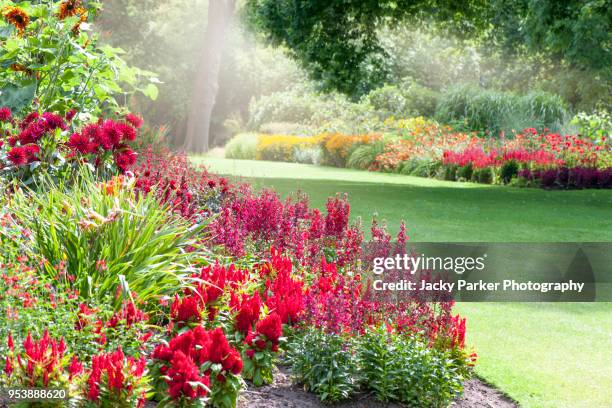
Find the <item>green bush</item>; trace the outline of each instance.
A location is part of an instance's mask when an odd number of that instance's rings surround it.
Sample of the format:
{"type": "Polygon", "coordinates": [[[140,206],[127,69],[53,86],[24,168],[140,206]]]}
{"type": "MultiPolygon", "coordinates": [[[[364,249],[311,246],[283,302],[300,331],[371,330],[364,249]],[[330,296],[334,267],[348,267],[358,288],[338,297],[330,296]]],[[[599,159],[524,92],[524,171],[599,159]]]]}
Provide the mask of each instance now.
{"type": "Polygon", "coordinates": [[[58,186],[39,192],[21,190],[15,193],[10,204],[20,225],[32,232],[28,246],[32,251],[47,261],[41,267],[41,273],[52,278],[66,279],[70,276],[71,285],[83,299],[98,299],[115,298],[115,306],[119,305],[121,299],[114,296],[119,288],[129,297],[133,290],[142,301],[156,306],[159,296],[173,294],[181,283],[181,276],[189,272],[188,261],[192,254],[186,249],[195,242],[193,237],[201,228],[190,228],[186,221],[172,216],[157,200],[152,194],[137,196],[133,190],[134,179],[115,178],[109,183],[97,184],[83,172],[81,180],[68,189],[58,186]]]}
{"type": "Polygon", "coordinates": [[[465,362],[457,361],[451,357],[449,353],[430,348],[414,339],[388,333],[383,326],[376,329],[371,329],[356,341],[356,359],[359,366],[360,376],[365,387],[373,392],[375,397],[382,402],[391,402],[396,401],[410,406],[427,407],[447,407],[463,390],[463,382],[470,371],[465,369],[465,362]]]}
{"type": "MultiPolygon", "coordinates": [[[[84,2],[74,9],[74,15],[68,18],[61,18],[57,12],[61,1],[24,1],[16,2],[23,13],[27,14],[29,23],[22,29],[18,29],[4,19],[0,20],[0,54],[2,58],[2,68],[0,72],[0,106],[6,106],[19,113],[29,109],[34,100],[41,109],[64,114],[77,106],[80,114],[92,114],[96,116],[102,113],[115,111],[129,96],[138,92],[152,99],[157,99],[158,90],[155,84],[159,82],[153,73],[129,66],[121,56],[124,50],[101,44],[98,34],[91,34],[93,30],[86,29],[85,23],[93,21],[100,4],[95,2],[84,2]]],[[[2,2],[2,12],[10,5],[14,2],[2,2]]]]}
{"type": "Polygon", "coordinates": [[[383,153],[385,147],[385,143],[382,139],[369,144],[361,145],[354,149],[350,154],[347,162],[347,166],[351,168],[360,169],[368,169],[376,159],[379,154],[383,153]]]}
{"type": "Polygon", "coordinates": [[[243,133],[235,136],[229,140],[225,147],[225,158],[235,159],[255,160],[257,152],[258,138],[258,134],[248,133],[243,133]]]}
{"type": "Polygon", "coordinates": [[[408,81],[398,85],[386,85],[372,91],[362,99],[362,103],[371,105],[373,109],[381,120],[383,120],[392,116],[398,118],[406,118],[416,116],[425,116],[429,117],[434,115],[439,95],[437,92],[411,81],[408,81]]]}
{"type": "Polygon", "coordinates": [[[567,113],[566,105],[559,96],[541,91],[535,91],[523,96],[508,92],[489,90],[467,86],[462,86],[450,90],[442,95],[436,110],[436,117],[439,121],[455,125],[460,130],[488,132],[495,136],[503,132],[510,133],[521,130],[526,127],[547,128],[555,129],[562,123],[567,113]]]}
{"type": "Polygon", "coordinates": [[[438,171],[442,163],[438,161],[416,158],[411,158],[401,163],[398,167],[398,172],[401,174],[416,176],[421,177],[434,177],[438,171]]]}
{"type": "Polygon", "coordinates": [[[599,142],[603,138],[609,137],[610,133],[612,130],[612,117],[607,110],[601,110],[588,114],[582,111],[573,117],[570,123],[573,125],[578,127],[578,133],[586,137],[588,137],[599,142]]]}
{"type": "Polygon", "coordinates": [[[457,179],[460,181],[470,181],[473,173],[473,167],[471,163],[468,164],[462,167],[458,168],[457,173],[457,179]]]}
{"type": "Polygon", "coordinates": [[[511,160],[503,163],[500,170],[500,182],[504,184],[508,184],[511,180],[517,176],[519,168],[518,164],[515,160],[511,160]]]}
{"type": "Polygon", "coordinates": [[[321,147],[318,145],[313,146],[307,145],[297,145],[294,149],[293,156],[294,162],[298,163],[319,165],[321,163],[323,154],[321,147]]]}
{"type": "Polygon", "coordinates": [[[493,182],[494,177],[492,169],[489,167],[485,167],[487,168],[478,168],[473,170],[472,175],[472,181],[485,184],[492,184],[493,182]]]}
{"type": "Polygon", "coordinates": [[[358,387],[356,367],[353,354],[346,341],[339,335],[329,334],[313,328],[293,339],[289,347],[287,358],[291,365],[293,374],[296,380],[304,385],[306,389],[318,395],[321,401],[332,403],[350,398],[358,387]]]}

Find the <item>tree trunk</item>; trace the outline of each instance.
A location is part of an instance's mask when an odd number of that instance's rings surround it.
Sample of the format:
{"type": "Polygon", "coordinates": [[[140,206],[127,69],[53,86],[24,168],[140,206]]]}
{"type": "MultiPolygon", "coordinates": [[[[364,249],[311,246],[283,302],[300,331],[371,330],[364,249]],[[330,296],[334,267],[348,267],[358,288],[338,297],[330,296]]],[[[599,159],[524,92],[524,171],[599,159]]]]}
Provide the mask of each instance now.
{"type": "Polygon", "coordinates": [[[225,44],[226,36],[235,8],[235,0],[209,0],[208,11],[208,24],[205,34],[203,51],[198,69],[194,86],[184,145],[184,151],[199,153],[209,150],[209,135],[212,112],[218,91],[218,78],[222,52],[225,44]]]}

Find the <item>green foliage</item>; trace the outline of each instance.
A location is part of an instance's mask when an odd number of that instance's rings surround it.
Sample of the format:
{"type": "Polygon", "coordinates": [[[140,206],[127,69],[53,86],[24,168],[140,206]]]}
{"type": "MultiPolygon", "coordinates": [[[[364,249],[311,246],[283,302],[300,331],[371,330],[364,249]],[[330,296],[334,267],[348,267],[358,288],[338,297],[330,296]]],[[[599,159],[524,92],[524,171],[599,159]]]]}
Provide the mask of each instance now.
{"type": "Polygon", "coordinates": [[[517,161],[511,160],[503,163],[502,167],[500,168],[500,172],[499,174],[501,183],[508,184],[518,173],[519,167],[517,161]]]}
{"type": "MultiPolygon", "coordinates": [[[[81,181],[69,189],[55,187],[43,192],[19,191],[13,196],[10,203],[21,226],[33,232],[28,246],[32,252],[47,259],[42,268],[43,275],[69,281],[83,299],[103,299],[114,296],[119,288],[129,298],[133,290],[140,300],[155,305],[158,296],[172,294],[181,283],[181,277],[188,272],[190,255],[186,250],[187,246],[193,244],[192,236],[199,228],[187,228],[186,222],[175,218],[162,207],[153,195],[137,196],[132,189],[133,180],[114,179],[112,183],[97,184],[84,172],[81,181]]],[[[120,303],[120,298],[114,298],[115,306],[120,303]]]]}
{"type": "Polygon", "coordinates": [[[609,3],[605,0],[573,0],[562,2],[551,0],[519,0],[509,1],[495,0],[490,3],[491,29],[491,40],[508,50],[520,53],[544,54],[556,59],[563,59],[572,65],[587,68],[610,70],[612,59],[609,47],[611,33],[609,3]]]}
{"type": "Polygon", "coordinates": [[[225,158],[236,159],[253,160],[256,158],[258,141],[258,135],[253,133],[245,133],[241,134],[238,134],[231,139],[225,146],[225,158]]]}
{"type": "MultiPolygon", "coordinates": [[[[432,10],[430,2],[424,1],[332,0],[281,0],[248,0],[247,5],[247,16],[252,25],[266,36],[272,43],[287,46],[291,55],[301,63],[315,81],[319,81],[325,90],[336,90],[354,97],[358,97],[383,84],[388,74],[387,55],[380,43],[377,30],[388,22],[417,16],[421,17],[421,13],[432,10]]],[[[469,31],[480,24],[479,14],[481,2],[455,2],[443,1],[436,3],[435,12],[427,13],[427,17],[432,21],[444,22],[448,25],[460,26],[463,31],[469,31]],[[472,24],[464,24],[466,20],[470,20],[472,24]]]]}
{"type": "Polygon", "coordinates": [[[358,169],[368,169],[375,161],[377,156],[383,152],[385,147],[385,142],[382,140],[378,140],[370,144],[361,145],[354,149],[350,154],[347,163],[347,167],[358,169]]]}
{"type": "Polygon", "coordinates": [[[309,329],[290,343],[287,357],[292,367],[292,372],[297,381],[304,384],[307,390],[316,393],[322,401],[332,403],[347,399],[355,392],[357,386],[355,361],[350,349],[345,341],[341,336],[322,332],[316,329],[309,329]]]}
{"type": "Polygon", "coordinates": [[[443,94],[437,107],[436,116],[439,121],[454,124],[459,128],[464,127],[468,130],[474,130],[489,133],[496,136],[501,132],[519,131],[525,127],[548,128],[556,128],[562,123],[567,113],[566,105],[559,96],[554,95],[543,92],[533,92],[523,96],[519,96],[514,93],[482,89],[468,86],[462,86],[454,88],[443,94]]]}
{"type": "Polygon", "coordinates": [[[398,167],[398,172],[402,174],[415,176],[422,177],[434,177],[441,166],[441,162],[437,161],[419,158],[411,158],[401,163],[398,167]]]}
{"type": "Polygon", "coordinates": [[[299,145],[294,148],[294,154],[293,161],[297,163],[311,164],[318,165],[322,162],[323,152],[320,146],[299,145]]]}
{"type": "Polygon", "coordinates": [[[612,129],[612,118],[607,110],[601,110],[590,114],[583,112],[578,113],[570,122],[573,125],[578,127],[578,132],[583,136],[588,137],[599,142],[603,139],[608,138],[612,129]]]}
{"type": "Polygon", "coordinates": [[[468,164],[462,167],[458,168],[457,173],[457,177],[458,181],[467,181],[471,180],[473,172],[473,167],[471,163],[468,164]]]}
{"type": "Polygon", "coordinates": [[[411,406],[426,407],[447,407],[463,390],[464,373],[469,374],[465,369],[465,362],[458,362],[445,353],[430,348],[414,339],[395,334],[388,333],[384,327],[369,330],[369,331],[357,340],[356,351],[356,358],[364,386],[373,392],[376,398],[383,402],[397,401],[411,406]]]}
{"type": "MultiPolygon", "coordinates": [[[[157,97],[156,79],[152,73],[128,66],[121,56],[123,50],[100,44],[96,35],[89,35],[90,26],[87,21],[92,19],[100,5],[98,2],[85,2],[87,9],[62,19],[58,13],[60,1],[41,2],[25,1],[18,4],[29,17],[30,22],[24,30],[18,30],[5,19],[0,20],[0,63],[3,68],[0,72],[0,106],[8,105],[17,112],[29,107],[35,98],[41,109],[63,113],[77,106],[81,112],[97,115],[106,110],[115,110],[119,104],[117,97],[121,96],[123,101],[131,94],[138,91],[152,99],[157,97]]],[[[0,7],[4,10],[14,2],[0,0],[0,7]]]]}
{"type": "Polygon", "coordinates": [[[494,176],[493,171],[490,167],[486,167],[484,168],[478,168],[473,170],[472,175],[472,181],[485,184],[492,184],[494,179],[494,176]]]}
{"type": "Polygon", "coordinates": [[[434,116],[438,98],[437,92],[411,81],[398,85],[386,85],[372,91],[363,98],[363,102],[370,104],[382,120],[391,117],[404,118],[416,116],[434,116]]]}

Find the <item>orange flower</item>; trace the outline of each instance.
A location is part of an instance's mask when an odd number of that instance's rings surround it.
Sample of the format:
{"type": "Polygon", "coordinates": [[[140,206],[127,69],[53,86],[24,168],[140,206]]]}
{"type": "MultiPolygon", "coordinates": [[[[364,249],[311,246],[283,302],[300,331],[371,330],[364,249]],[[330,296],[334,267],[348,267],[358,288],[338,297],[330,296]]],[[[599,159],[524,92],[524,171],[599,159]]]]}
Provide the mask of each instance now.
{"type": "Polygon", "coordinates": [[[26,12],[20,7],[8,7],[4,13],[5,18],[8,22],[16,27],[21,34],[23,34],[30,21],[30,19],[26,12]]]}
{"type": "Polygon", "coordinates": [[[69,17],[77,15],[81,15],[84,13],[84,9],[81,6],[81,0],[65,0],[60,4],[59,9],[58,16],[61,21],[69,17]]]}

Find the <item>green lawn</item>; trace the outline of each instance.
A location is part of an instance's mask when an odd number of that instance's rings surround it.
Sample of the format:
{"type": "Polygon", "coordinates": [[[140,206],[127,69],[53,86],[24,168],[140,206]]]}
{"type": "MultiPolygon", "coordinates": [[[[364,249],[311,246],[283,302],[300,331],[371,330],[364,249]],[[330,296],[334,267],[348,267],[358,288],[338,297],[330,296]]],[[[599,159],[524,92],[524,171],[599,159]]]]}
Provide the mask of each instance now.
{"type": "MultiPolygon", "coordinates": [[[[196,162],[205,164],[216,173],[245,177],[258,187],[271,186],[284,195],[299,190],[308,193],[314,205],[321,206],[327,197],[338,192],[348,192],[353,216],[369,220],[373,212],[388,221],[391,230],[396,231],[400,220],[406,220],[412,240],[422,241],[530,241],[535,242],[612,241],[612,191],[546,191],[535,189],[522,189],[447,182],[413,177],[283,163],[229,160],[217,158],[193,158],[196,162]]],[[[611,407],[612,396],[612,303],[585,304],[571,303],[462,303],[456,309],[468,318],[468,343],[476,348],[480,357],[476,373],[498,387],[525,407],[611,407]]]]}
{"type": "Polygon", "coordinates": [[[283,195],[300,190],[308,193],[314,205],[321,207],[327,197],[339,192],[348,192],[353,217],[361,216],[367,224],[374,213],[388,221],[390,229],[395,232],[401,220],[405,220],[412,240],[427,242],[449,241],[466,242],[478,241],[505,242],[561,242],[612,241],[612,190],[553,191],[513,188],[466,183],[447,182],[424,178],[277,162],[227,160],[219,158],[196,158],[195,162],[204,163],[217,173],[246,177],[258,187],[271,186],[283,195]]]}

